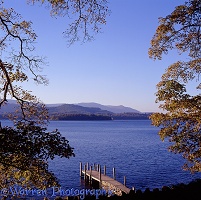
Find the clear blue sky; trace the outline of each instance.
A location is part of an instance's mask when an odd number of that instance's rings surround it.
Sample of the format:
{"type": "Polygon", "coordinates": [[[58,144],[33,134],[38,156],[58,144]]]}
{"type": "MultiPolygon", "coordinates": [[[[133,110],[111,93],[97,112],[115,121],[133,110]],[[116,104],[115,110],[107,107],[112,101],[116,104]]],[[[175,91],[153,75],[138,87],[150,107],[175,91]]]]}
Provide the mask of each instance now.
{"type": "Polygon", "coordinates": [[[107,17],[107,24],[102,28],[103,33],[95,36],[95,40],[84,44],[78,43],[68,48],[66,41],[63,37],[62,33],[68,25],[68,20],[64,18],[53,19],[49,15],[49,11],[43,7],[38,5],[32,6],[26,4],[26,0],[10,0],[6,2],[8,6],[12,7],[23,16],[24,19],[33,21],[33,28],[38,36],[36,54],[46,56],[49,64],[44,69],[42,73],[48,76],[49,82],[49,86],[37,85],[30,83],[26,83],[26,89],[31,90],[45,103],[66,103],[95,102],[106,105],[121,105],[128,106],[143,112],[148,111],[158,111],[158,106],[155,102],[156,85],[160,80],[161,75],[163,74],[168,65],[177,60],[177,54],[170,54],[164,57],[162,61],[154,61],[148,58],[148,49],[150,46],[150,41],[158,24],[158,17],[165,16],[173,11],[174,7],[180,4],[183,4],[184,0],[109,0],[109,7],[112,11],[111,15],[107,17]]]}

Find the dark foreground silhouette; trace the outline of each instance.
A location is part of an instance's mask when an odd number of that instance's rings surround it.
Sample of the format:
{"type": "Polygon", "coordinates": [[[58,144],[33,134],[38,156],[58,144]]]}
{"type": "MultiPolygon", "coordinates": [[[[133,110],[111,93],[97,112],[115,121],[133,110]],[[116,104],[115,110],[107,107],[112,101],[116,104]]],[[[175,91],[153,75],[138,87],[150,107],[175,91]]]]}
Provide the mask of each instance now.
{"type": "MultiPolygon", "coordinates": [[[[131,190],[129,194],[124,194],[121,196],[116,196],[116,195],[109,197],[103,196],[99,196],[99,200],[153,200],[200,200],[201,198],[201,179],[196,179],[198,180],[193,181],[188,184],[182,184],[174,185],[170,187],[165,186],[160,189],[157,188],[152,190],[151,190],[147,188],[143,193],[141,190],[136,190],[138,191],[131,190]]],[[[54,199],[57,200],[66,200],[64,199],[73,200],[79,200],[79,197],[72,197],[64,198],[58,197],[54,199]]],[[[84,200],[96,200],[96,196],[86,196],[84,200]]]]}
{"type": "Polygon", "coordinates": [[[6,199],[13,200],[51,200],[81,200],[131,200],[201,200],[201,179],[197,179],[187,184],[181,184],[170,186],[172,187],[165,186],[160,189],[156,188],[152,190],[151,191],[148,187],[143,193],[141,190],[134,191],[136,190],[131,190],[129,194],[123,194],[122,196],[118,196],[114,195],[109,197],[105,196],[99,196],[97,199],[96,196],[87,196],[83,199],[78,196],[59,197],[51,198],[46,197],[42,198],[22,198],[10,197],[12,198],[6,197],[0,197],[1,200],[8,200],[6,199]]]}

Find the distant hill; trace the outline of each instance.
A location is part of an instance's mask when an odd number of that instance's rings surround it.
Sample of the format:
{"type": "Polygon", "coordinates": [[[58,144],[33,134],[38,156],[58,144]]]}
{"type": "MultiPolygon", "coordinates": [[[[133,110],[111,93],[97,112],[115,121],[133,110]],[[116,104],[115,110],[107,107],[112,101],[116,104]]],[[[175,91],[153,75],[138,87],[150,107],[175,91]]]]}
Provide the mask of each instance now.
{"type": "Polygon", "coordinates": [[[106,105],[102,105],[97,103],[91,102],[93,103],[79,103],[75,105],[79,105],[85,107],[93,107],[100,108],[100,109],[109,111],[115,113],[141,113],[141,112],[135,109],[128,107],[123,106],[123,105],[118,106],[106,105]]]}
{"type": "MultiPolygon", "coordinates": [[[[49,112],[50,119],[59,120],[112,120],[110,119],[117,120],[124,120],[143,119],[148,119],[150,114],[151,113],[142,113],[139,111],[129,107],[122,106],[109,106],[103,105],[96,103],[80,103],[78,104],[46,104],[47,108],[49,112]]],[[[4,115],[9,113],[13,113],[20,106],[13,100],[9,100],[7,104],[2,106],[0,109],[0,117],[1,119],[5,118],[4,115]]]]}
{"type": "MultiPolygon", "coordinates": [[[[47,104],[46,106],[48,110],[50,115],[61,114],[84,114],[91,115],[89,114],[107,115],[111,115],[112,113],[112,112],[95,107],[84,107],[79,105],[69,104],[47,104]]],[[[0,115],[2,115],[10,113],[14,113],[16,109],[19,109],[19,105],[13,100],[8,100],[8,102],[1,107],[0,110],[0,115]]]]}
{"type": "Polygon", "coordinates": [[[84,107],[79,105],[69,104],[65,104],[61,105],[53,107],[53,104],[51,107],[47,106],[48,109],[50,114],[62,113],[75,114],[103,114],[107,115],[112,114],[110,111],[99,109],[101,108],[89,107],[84,107]]]}

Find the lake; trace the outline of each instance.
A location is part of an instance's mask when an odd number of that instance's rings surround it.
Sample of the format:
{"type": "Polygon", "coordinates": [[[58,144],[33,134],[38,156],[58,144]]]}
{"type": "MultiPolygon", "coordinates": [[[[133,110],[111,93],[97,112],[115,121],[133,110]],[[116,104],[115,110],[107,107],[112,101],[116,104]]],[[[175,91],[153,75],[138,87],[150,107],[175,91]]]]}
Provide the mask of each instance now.
{"type": "MultiPolygon", "coordinates": [[[[112,177],[112,168],[116,167],[116,179],[122,183],[123,183],[123,177],[126,176],[127,187],[131,188],[133,187],[143,190],[147,188],[160,188],[165,185],[167,186],[180,183],[187,183],[194,179],[201,177],[200,174],[191,174],[188,172],[182,170],[182,165],[184,164],[184,160],[181,155],[170,153],[167,149],[169,144],[168,141],[162,142],[157,134],[159,129],[159,128],[152,126],[150,120],[127,120],[118,121],[51,121],[48,127],[50,131],[58,128],[62,135],[66,137],[69,141],[71,146],[75,148],[75,156],[69,159],[59,158],[58,157],[49,162],[50,168],[56,175],[59,179],[62,186],[68,188],[81,188],[84,186],[80,183],[79,170],[79,165],[81,161],[85,165],[87,161],[91,166],[95,163],[102,166],[107,165],[107,174],[112,177]]],[[[2,126],[9,124],[9,121],[2,121],[2,126]]]]}

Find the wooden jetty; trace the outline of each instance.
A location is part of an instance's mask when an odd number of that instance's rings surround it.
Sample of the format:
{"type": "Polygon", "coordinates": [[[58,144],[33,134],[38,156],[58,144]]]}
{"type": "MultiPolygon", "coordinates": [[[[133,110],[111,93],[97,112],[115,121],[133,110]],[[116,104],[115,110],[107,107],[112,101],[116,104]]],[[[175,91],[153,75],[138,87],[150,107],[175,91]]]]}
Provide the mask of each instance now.
{"type": "Polygon", "coordinates": [[[103,174],[102,174],[100,165],[94,165],[89,167],[89,164],[84,165],[84,169],[83,170],[82,163],[80,163],[80,177],[83,177],[86,183],[87,183],[92,186],[95,185],[94,182],[98,183],[98,187],[106,190],[106,191],[110,190],[111,191],[115,194],[119,196],[120,196],[124,193],[127,194],[131,191],[130,190],[127,186],[126,188],[126,178],[124,175],[124,184],[121,183],[116,180],[116,175],[115,168],[113,168],[113,178],[110,177],[106,175],[106,166],[104,166],[104,170],[103,174]]]}

